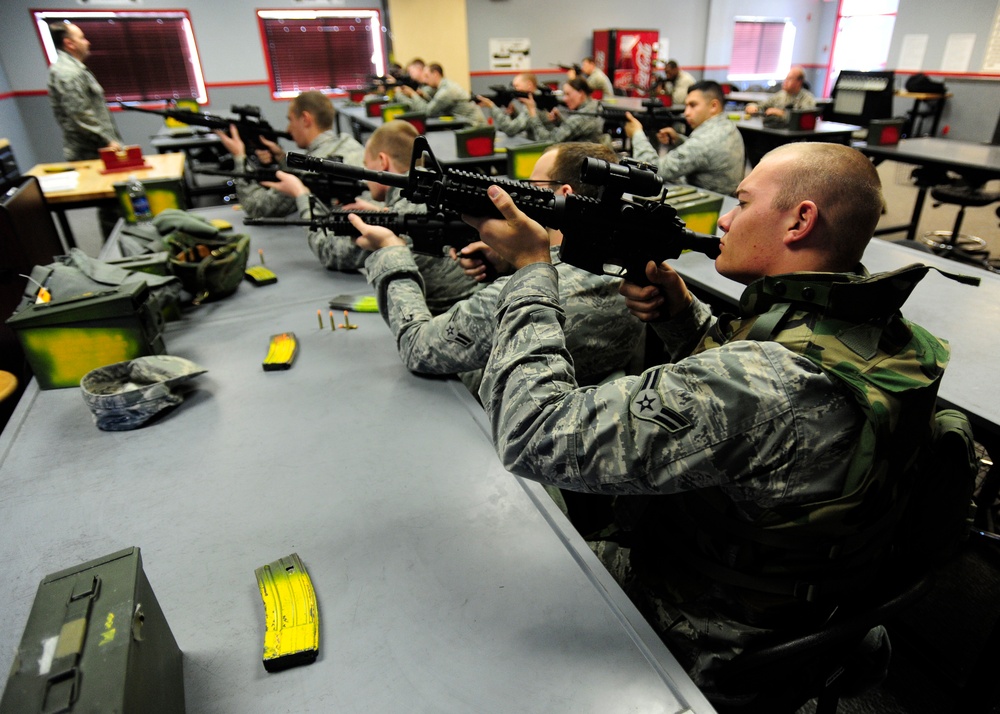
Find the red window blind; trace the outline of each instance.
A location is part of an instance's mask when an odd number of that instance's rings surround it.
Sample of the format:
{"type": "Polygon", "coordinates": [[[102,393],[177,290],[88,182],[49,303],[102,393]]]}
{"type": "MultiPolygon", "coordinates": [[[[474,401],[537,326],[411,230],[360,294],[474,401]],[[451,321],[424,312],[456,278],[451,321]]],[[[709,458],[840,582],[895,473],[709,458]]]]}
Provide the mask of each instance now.
{"type": "Polygon", "coordinates": [[[203,103],[207,100],[201,68],[187,12],[155,13],[122,11],[109,18],[107,13],[89,17],[86,12],[36,14],[36,20],[45,20],[39,27],[41,33],[45,24],[68,20],[79,27],[91,44],[91,53],[85,62],[104,89],[108,101],[165,101],[173,99],[194,98],[203,103]]]}
{"type": "Polygon", "coordinates": [[[729,71],[729,75],[769,75],[776,76],[781,73],[778,68],[786,22],[749,22],[737,21],[735,25],[733,47],[729,71]]]}
{"type": "Polygon", "coordinates": [[[324,13],[311,18],[295,17],[278,17],[279,11],[270,11],[266,16],[258,11],[258,15],[271,75],[273,95],[277,98],[294,96],[303,91],[311,90],[350,89],[370,86],[372,75],[381,74],[384,66],[381,27],[377,11],[367,11],[364,15],[324,13]]]}

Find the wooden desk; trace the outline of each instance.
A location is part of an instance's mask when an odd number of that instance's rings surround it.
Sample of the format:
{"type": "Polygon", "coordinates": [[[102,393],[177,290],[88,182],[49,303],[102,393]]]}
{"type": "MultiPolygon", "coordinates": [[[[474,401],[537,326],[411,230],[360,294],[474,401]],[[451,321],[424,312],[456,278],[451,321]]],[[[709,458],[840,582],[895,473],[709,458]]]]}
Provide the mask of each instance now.
{"type": "Polygon", "coordinates": [[[44,191],[45,198],[51,209],[56,215],[64,237],[69,247],[75,247],[75,242],[65,212],[69,210],[113,203],[115,199],[114,183],[125,182],[132,173],[140,180],[164,178],[183,179],[186,156],[182,153],[144,155],[144,161],[152,166],[148,169],[102,174],[103,164],[100,159],[72,162],[61,162],[36,165],[25,173],[41,178],[51,174],[52,169],[69,168],[79,173],[79,179],[76,187],[70,190],[44,191]]]}
{"type": "MultiPolygon", "coordinates": [[[[960,174],[972,183],[1000,178],[1000,147],[992,145],[930,137],[901,140],[897,145],[877,146],[862,145],[858,147],[863,153],[873,158],[876,164],[888,160],[951,171],[960,174]]],[[[876,231],[876,235],[883,235],[906,231],[907,240],[914,240],[929,186],[919,185],[910,223],[897,226],[885,227],[876,231]]]]}
{"type": "Polygon", "coordinates": [[[8,672],[42,576],[126,546],[141,546],[145,571],[184,657],[186,711],[201,714],[372,712],[529,712],[615,714],[650,712],[708,714],[712,708],[538,484],[517,479],[503,469],[490,442],[486,414],[459,382],[417,377],[402,367],[392,335],[378,314],[352,314],[358,330],[328,330],[328,298],[341,293],[371,294],[362,276],[325,271],[308,248],[302,228],[243,229],[239,213],[222,206],[205,212],[249,232],[279,280],[260,289],[244,283],[232,297],[203,305],[166,329],[167,348],[208,368],[180,407],[139,431],[99,432],[77,389],[39,392],[33,383],[0,438],[1,523],[0,556],[8,571],[0,583],[0,672],[8,672]],[[263,609],[253,569],[293,552],[300,554],[316,588],[321,629],[318,661],[272,675],[262,669],[263,609]],[[261,367],[269,335],[286,330],[297,332],[301,352],[290,371],[264,372],[261,367]],[[322,309],[325,330],[317,328],[316,309],[322,309]]]}
{"type": "Polygon", "coordinates": [[[753,117],[735,122],[737,127],[743,137],[747,158],[751,166],[755,166],[768,151],[781,145],[794,142],[810,141],[834,143],[850,145],[853,133],[860,130],[861,126],[817,119],[815,130],[795,130],[787,128],[774,128],[765,126],[762,117],[753,117]]]}

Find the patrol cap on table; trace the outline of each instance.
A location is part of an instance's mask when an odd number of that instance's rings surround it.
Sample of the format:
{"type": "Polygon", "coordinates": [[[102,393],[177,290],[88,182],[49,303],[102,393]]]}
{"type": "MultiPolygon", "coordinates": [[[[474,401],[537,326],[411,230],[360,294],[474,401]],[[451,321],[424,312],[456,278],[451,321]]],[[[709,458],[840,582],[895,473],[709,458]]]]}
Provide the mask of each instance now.
{"type": "Polygon", "coordinates": [[[175,386],[208,371],[195,363],[183,358],[169,355],[151,355],[109,365],[92,370],[81,379],[81,388],[84,400],[93,413],[98,428],[109,431],[129,430],[140,427],[159,412],[182,402],[184,398],[172,390],[175,386]]]}

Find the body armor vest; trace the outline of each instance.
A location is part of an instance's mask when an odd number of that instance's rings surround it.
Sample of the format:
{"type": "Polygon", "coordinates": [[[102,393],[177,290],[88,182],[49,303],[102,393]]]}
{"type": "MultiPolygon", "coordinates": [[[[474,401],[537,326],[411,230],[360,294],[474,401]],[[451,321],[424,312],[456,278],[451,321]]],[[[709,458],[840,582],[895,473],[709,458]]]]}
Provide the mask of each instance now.
{"type": "Polygon", "coordinates": [[[645,539],[633,548],[633,563],[651,585],[677,603],[709,598],[716,607],[743,621],[766,626],[775,614],[786,620],[795,611],[824,617],[841,598],[871,582],[881,567],[906,499],[899,497],[918,452],[917,446],[928,442],[938,386],[949,357],[948,345],[902,318],[898,309],[930,268],[920,265],[870,277],[860,275],[805,273],[762,278],[749,285],[741,299],[741,318],[721,318],[703,339],[695,353],[736,340],[774,341],[811,361],[846,388],[865,418],[840,496],[821,503],[796,504],[768,509],[751,520],[739,513],[721,489],[713,488],[647,499],[636,526],[645,539]]]}

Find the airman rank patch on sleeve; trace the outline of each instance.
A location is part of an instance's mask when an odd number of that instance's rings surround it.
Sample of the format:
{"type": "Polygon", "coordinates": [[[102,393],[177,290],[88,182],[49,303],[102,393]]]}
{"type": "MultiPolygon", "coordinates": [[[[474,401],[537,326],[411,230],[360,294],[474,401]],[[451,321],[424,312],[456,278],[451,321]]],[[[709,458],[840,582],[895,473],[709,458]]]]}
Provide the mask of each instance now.
{"type": "Polygon", "coordinates": [[[462,347],[469,347],[473,342],[472,338],[460,331],[453,321],[445,329],[445,337],[447,341],[455,343],[462,347]]]}
{"type": "Polygon", "coordinates": [[[630,403],[630,410],[633,416],[647,421],[654,422],[671,433],[678,432],[691,426],[690,421],[681,414],[662,404],[659,393],[656,389],[660,376],[660,370],[650,370],[644,374],[641,382],[630,403]]]}

